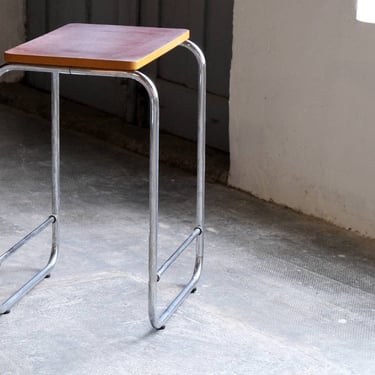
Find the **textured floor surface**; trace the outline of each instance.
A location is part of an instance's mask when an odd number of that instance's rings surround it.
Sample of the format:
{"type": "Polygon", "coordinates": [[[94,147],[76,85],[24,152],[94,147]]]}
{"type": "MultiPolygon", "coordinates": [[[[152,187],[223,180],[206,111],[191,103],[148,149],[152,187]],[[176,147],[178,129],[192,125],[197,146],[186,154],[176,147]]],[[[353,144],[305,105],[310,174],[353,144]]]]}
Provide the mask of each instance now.
{"type": "MultiPolygon", "coordinates": [[[[44,281],[7,314],[0,317],[0,375],[98,374],[177,374],[342,375],[347,374],[374,375],[375,368],[375,242],[319,221],[258,200],[248,195],[220,185],[207,184],[207,225],[205,269],[198,291],[188,299],[169,322],[165,331],[156,332],[151,329],[147,317],[148,160],[73,132],[62,132],[62,241],[59,262],[51,278],[44,281]]],[[[0,246],[5,250],[49,215],[49,124],[45,121],[0,105],[0,246]]],[[[162,165],[160,203],[160,258],[164,259],[179,244],[194,225],[194,176],[162,165]]],[[[29,243],[0,267],[0,295],[3,299],[48,259],[49,231],[29,243]]],[[[161,305],[166,302],[190,276],[193,255],[191,249],[178,261],[161,282],[161,305]]]]}

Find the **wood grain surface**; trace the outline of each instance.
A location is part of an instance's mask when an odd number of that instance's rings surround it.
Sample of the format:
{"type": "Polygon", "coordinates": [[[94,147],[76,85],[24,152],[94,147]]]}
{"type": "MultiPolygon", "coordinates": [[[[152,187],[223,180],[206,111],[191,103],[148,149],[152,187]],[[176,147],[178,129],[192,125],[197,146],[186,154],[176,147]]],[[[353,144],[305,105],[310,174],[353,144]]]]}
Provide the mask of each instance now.
{"type": "Polygon", "coordinates": [[[4,53],[5,61],[11,63],[65,67],[76,67],[80,68],[131,71],[137,70],[165,54],[189,38],[189,30],[185,29],[155,28],[151,27],[129,26],[85,24],[74,23],[66,25],[23,44],[8,50],[4,53]]]}

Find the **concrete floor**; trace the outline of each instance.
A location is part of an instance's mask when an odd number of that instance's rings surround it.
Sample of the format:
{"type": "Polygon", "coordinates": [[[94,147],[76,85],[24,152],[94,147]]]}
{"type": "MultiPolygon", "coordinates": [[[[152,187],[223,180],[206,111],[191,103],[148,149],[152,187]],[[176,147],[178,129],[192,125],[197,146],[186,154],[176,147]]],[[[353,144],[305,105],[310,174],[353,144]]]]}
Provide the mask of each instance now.
{"type": "MultiPolygon", "coordinates": [[[[71,132],[62,132],[62,235],[61,256],[52,278],[44,281],[7,314],[0,317],[0,375],[85,374],[226,374],[329,375],[344,374],[373,375],[375,371],[375,241],[363,238],[320,221],[256,199],[246,194],[221,185],[207,184],[207,225],[205,269],[198,292],[190,297],[169,322],[165,331],[156,332],[151,329],[147,317],[148,159],[71,132]]],[[[0,245],[4,251],[49,214],[49,122],[0,105],[0,245]]],[[[160,215],[161,260],[174,249],[194,225],[194,176],[162,165],[160,215]]],[[[0,297],[4,298],[47,260],[49,233],[43,233],[1,266],[0,281],[0,297]]],[[[160,283],[164,303],[191,274],[192,251],[188,251],[160,283]]]]}

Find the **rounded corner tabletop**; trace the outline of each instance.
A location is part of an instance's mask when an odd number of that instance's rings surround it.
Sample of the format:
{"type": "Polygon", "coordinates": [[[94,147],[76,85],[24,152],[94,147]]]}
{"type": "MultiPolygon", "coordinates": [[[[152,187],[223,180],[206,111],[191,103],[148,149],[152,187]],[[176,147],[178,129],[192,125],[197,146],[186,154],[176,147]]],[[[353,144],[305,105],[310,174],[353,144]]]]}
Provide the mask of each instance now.
{"type": "Polygon", "coordinates": [[[134,71],[141,68],[170,51],[185,41],[189,39],[189,30],[184,29],[113,25],[93,24],[71,23],[6,51],[4,55],[6,63],[28,64],[91,69],[99,69],[125,71],[134,71]]]}

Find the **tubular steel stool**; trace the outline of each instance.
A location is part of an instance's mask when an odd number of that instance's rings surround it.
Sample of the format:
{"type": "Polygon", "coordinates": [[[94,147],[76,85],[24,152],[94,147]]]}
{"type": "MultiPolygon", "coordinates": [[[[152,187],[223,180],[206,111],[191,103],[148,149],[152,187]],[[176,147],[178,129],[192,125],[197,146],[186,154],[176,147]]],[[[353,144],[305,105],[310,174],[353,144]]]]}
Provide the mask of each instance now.
{"type": "Polygon", "coordinates": [[[51,72],[52,79],[52,213],[47,219],[12,247],[0,256],[0,264],[20,248],[30,239],[52,224],[52,245],[51,254],[47,265],[36,274],[24,285],[4,302],[0,306],[0,314],[8,313],[14,304],[45,278],[49,276],[56,263],[59,249],[59,217],[60,195],[59,165],[60,163],[59,148],[59,74],[99,76],[127,78],[135,80],[144,86],[149,96],[151,105],[150,128],[149,237],[149,269],[148,298],[149,318],[153,328],[162,329],[166,322],[189,294],[194,291],[201,275],[204,249],[205,140],[206,92],[206,68],[205,57],[199,48],[189,40],[189,29],[176,29],[84,24],[68,24],[56,30],[4,52],[6,64],[0,67],[0,76],[10,71],[51,72]],[[159,107],[158,91],[150,78],[138,70],[178,46],[185,47],[195,55],[199,68],[198,103],[198,132],[196,226],[187,238],[168,259],[159,268],[157,259],[158,247],[158,217],[159,107]],[[193,241],[197,241],[194,271],[191,279],[159,317],[157,313],[157,283],[162,275],[193,241]]]}

